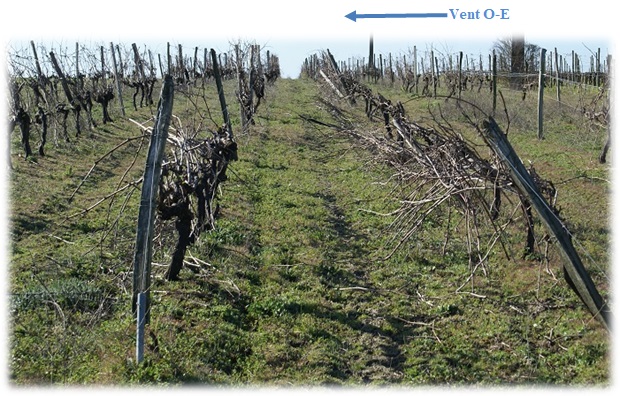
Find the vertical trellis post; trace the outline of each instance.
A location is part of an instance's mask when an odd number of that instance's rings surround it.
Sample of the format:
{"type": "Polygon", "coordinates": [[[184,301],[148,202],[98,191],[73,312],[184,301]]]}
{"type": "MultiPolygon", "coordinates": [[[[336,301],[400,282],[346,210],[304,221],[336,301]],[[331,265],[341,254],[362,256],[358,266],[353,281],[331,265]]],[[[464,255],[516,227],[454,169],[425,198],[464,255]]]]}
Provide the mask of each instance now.
{"type": "MultiPolygon", "coordinates": [[[[414,81],[415,93],[417,96],[418,92],[418,80],[417,76],[418,72],[417,63],[417,48],[415,45],[413,48],[413,65],[414,81]]],[[[405,65],[405,69],[406,71],[406,67],[405,65]]]]}
{"type": "MultiPolygon", "coordinates": [[[[260,54],[259,45],[250,44],[249,71],[249,78],[248,93],[247,104],[249,107],[249,114],[250,118],[249,123],[252,123],[253,116],[254,110],[253,104],[254,100],[254,89],[253,89],[257,75],[255,59],[257,53],[260,54]]],[[[246,127],[249,128],[249,125],[246,127]]]]}
{"type": "Polygon", "coordinates": [[[560,74],[559,76],[560,70],[560,65],[558,53],[557,48],[554,48],[555,69],[556,90],[556,95],[558,103],[559,106],[560,104],[560,74]]]}
{"type": "MultiPolygon", "coordinates": [[[[199,72],[198,67],[198,55],[199,47],[196,46],[194,50],[194,61],[192,67],[193,65],[192,71],[193,69],[193,78],[195,79],[199,72]]],[[[195,80],[194,83],[196,82],[195,80]]]]}
{"type": "Polygon", "coordinates": [[[167,44],[167,55],[166,53],[167,59],[166,58],[167,66],[167,73],[173,76],[172,65],[171,46],[169,42],[167,44]]]}
{"type": "Polygon", "coordinates": [[[596,54],[595,63],[595,84],[596,86],[600,86],[600,82],[601,62],[601,51],[599,47],[596,54]]]}
{"type": "Polygon", "coordinates": [[[186,68],[184,62],[183,56],[182,45],[178,43],[178,55],[177,64],[179,68],[179,70],[181,81],[186,82],[186,68]]]}
{"type": "Polygon", "coordinates": [[[79,66],[79,42],[76,42],[75,47],[75,76],[76,80],[78,83],[78,89],[81,89],[81,86],[79,84],[80,79],[79,66]]]}
{"type": "Polygon", "coordinates": [[[136,314],[138,295],[145,292],[144,311],[144,323],[149,323],[150,317],[149,312],[150,304],[149,297],[152,251],[152,241],[158,188],[161,175],[161,165],[172,114],[174,88],[171,75],[165,75],[158,106],[157,115],[151,137],[143,179],[136,237],[136,244],[133,265],[133,284],[132,311],[136,314]]]}
{"type": "Polygon", "coordinates": [[[571,74],[570,72],[571,77],[570,79],[571,81],[575,81],[575,76],[577,71],[576,69],[575,52],[573,49],[571,52],[571,74]]]}
{"type": "Polygon", "coordinates": [[[371,34],[369,42],[369,52],[368,63],[367,80],[370,82],[374,74],[375,65],[374,64],[374,44],[373,37],[371,34]]]}
{"type": "MultiPolygon", "coordinates": [[[[256,64],[257,73],[260,78],[264,78],[264,69],[261,57],[260,50],[260,45],[256,44],[257,49],[257,53],[256,64]]],[[[269,53],[267,50],[267,56],[269,53]]],[[[268,60],[268,56],[267,57],[268,60]]]]}
{"type": "MultiPolygon", "coordinates": [[[[403,61],[402,72],[401,77],[405,80],[407,80],[408,72],[408,66],[406,58],[406,55],[403,55],[403,61]]],[[[415,75],[414,76],[414,85],[416,80],[415,75]]],[[[410,89],[411,88],[407,87],[407,90],[410,91],[410,89]]],[[[414,53],[415,51],[415,46],[414,48],[414,53]]],[[[402,81],[401,84],[402,86],[402,81]]]]}
{"type": "Polygon", "coordinates": [[[100,53],[101,65],[101,69],[103,85],[106,86],[107,86],[107,82],[105,66],[105,50],[103,46],[100,46],[100,53]]]}
{"type": "Polygon", "coordinates": [[[540,64],[539,79],[538,102],[538,139],[543,140],[543,99],[545,80],[544,76],[545,72],[545,67],[546,49],[541,48],[540,53],[540,64]]]}
{"type": "Polygon", "coordinates": [[[392,56],[390,52],[389,55],[389,65],[390,81],[393,86],[394,83],[394,72],[393,67],[392,56]]]}
{"type": "MultiPolygon", "coordinates": [[[[607,134],[606,141],[602,150],[599,156],[599,163],[606,163],[607,154],[609,149],[610,149],[611,141],[612,125],[608,125],[607,130],[607,134]]],[[[614,76],[613,74],[614,68],[612,62],[612,56],[608,54],[607,59],[607,81],[612,81],[614,76]]],[[[610,95],[609,100],[609,108],[614,109],[614,95],[610,95]]]]}
{"type": "MultiPolygon", "coordinates": [[[[246,99],[243,94],[245,90],[244,82],[243,69],[243,59],[241,51],[240,44],[235,44],[234,48],[235,52],[236,60],[236,68],[238,89],[238,93],[240,108],[240,117],[242,130],[246,134],[249,123],[244,101],[246,99]]],[[[217,76],[216,81],[217,82],[219,78],[221,82],[221,77],[217,76]]],[[[220,85],[218,85],[218,94],[220,89],[220,85]]],[[[224,97],[222,92],[220,99],[224,97]]],[[[224,108],[222,108],[223,114],[224,112],[224,108]]],[[[215,66],[214,68],[214,75],[215,73],[215,66]]],[[[218,69],[218,75],[219,73],[219,67],[218,69]]]]}
{"type": "Polygon", "coordinates": [[[207,62],[208,56],[208,49],[206,48],[204,48],[203,55],[203,64],[204,68],[203,73],[203,83],[206,83],[208,75],[207,73],[208,65],[208,60],[207,62]]]}
{"type": "Polygon", "coordinates": [[[437,91],[436,93],[437,88],[436,79],[438,79],[438,76],[436,75],[435,68],[435,61],[434,52],[431,46],[430,55],[430,59],[431,78],[431,82],[433,85],[433,97],[436,97],[437,91]]]}
{"type": "Polygon", "coordinates": [[[492,70],[492,115],[495,116],[496,107],[497,103],[497,56],[495,52],[495,50],[493,50],[491,66],[492,70]]]}
{"type": "Polygon", "coordinates": [[[148,52],[149,60],[149,74],[151,78],[155,78],[155,70],[152,52],[149,48],[148,52]]]}
{"type": "Polygon", "coordinates": [[[440,82],[441,73],[439,67],[439,61],[437,57],[434,57],[434,63],[436,71],[435,73],[436,79],[436,84],[434,84],[434,97],[436,97],[436,90],[441,87],[441,80],[440,82]]]}
{"type": "Polygon", "coordinates": [[[458,96],[459,100],[461,98],[462,84],[462,70],[463,52],[461,51],[459,52],[458,67],[458,96]]]}

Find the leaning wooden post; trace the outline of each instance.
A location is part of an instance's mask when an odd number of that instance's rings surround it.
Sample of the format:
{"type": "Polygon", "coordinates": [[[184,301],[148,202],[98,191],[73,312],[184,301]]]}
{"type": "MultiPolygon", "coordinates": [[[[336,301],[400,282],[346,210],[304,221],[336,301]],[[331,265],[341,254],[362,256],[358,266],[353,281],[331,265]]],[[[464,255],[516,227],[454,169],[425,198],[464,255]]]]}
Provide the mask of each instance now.
{"type": "Polygon", "coordinates": [[[110,48],[112,57],[114,74],[115,80],[116,82],[117,94],[120,108],[123,116],[125,116],[125,110],[123,102],[122,93],[121,83],[117,65],[115,53],[114,48],[114,46],[112,42],[110,42],[110,48]]]}
{"type": "Polygon", "coordinates": [[[226,133],[231,140],[233,139],[233,134],[228,109],[226,104],[224,92],[219,68],[219,64],[217,55],[214,49],[209,50],[211,53],[213,72],[216,83],[217,90],[226,129],[227,129],[226,133]]]}
{"type": "Polygon", "coordinates": [[[138,294],[137,301],[137,315],[136,320],[137,320],[136,343],[136,360],[139,365],[142,362],[144,357],[144,337],[146,321],[146,293],[142,292],[138,294]]]}
{"type": "Polygon", "coordinates": [[[134,61],[137,69],[138,69],[140,77],[140,81],[143,82],[146,80],[143,63],[143,61],[140,55],[136,44],[132,42],[132,47],[134,55],[134,61]]]}
{"type": "Polygon", "coordinates": [[[37,82],[38,80],[40,86],[43,87],[44,85],[44,80],[42,70],[40,66],[40,65],[34,41],[30,42],[32,49],[33,53],[37,72],[37,82]]]}
{"type": "Polygon", "coordinates": [[[161,56],[162,55],[158,53],[158,62],[160,73],[160,74],[162,77],[162,79],[165,75],[162,62],[161,56]]]}
{"type": "Polygon", "coordinates": [[[115,46],[118,57],[119,73],[119,74],[121,78],[124,78],[124,73],[123,60],[119,44],[115,46]]]}
{"type": "Polygon", "coordinates": [[[68,102],[71,106],[75,107],[76,102],[75,102],[68,83],[66,78],[53,52],[50,52],[49,56],[53,66],[60,79],[62,87],[68,102]]]}
{"type": "Polygon", "coordinates": [[[136,241],[133,265],[133,285],[132,310],[135,315],[137,308],[137,298],[140,293],[145,293],[145,324],[150,322],[150,301],[149,297],[152,251],[152,245],[154,222],[156,209],[158,188],[161,175],[161,164],[172,113],[174,90],[172,78],[169,74],[165,76],[158,105],[157,115],[152,132],[143,179],[139,213],[138,218],[136,241]]]}
{"type": "Polygon", "coordinates": [[[336,74],[339,78],[343,89],[344,89],[350,103],[355,105],[355,99],[351,93],[349,89],[349,85],[346,79],[341,73],[337,63],[334,57],[331,53],[329,49],[327,51],[328,58],[333,69],[336,74]]]}
{"type": "Polygon", "coordinates": [[[501,131],[494,118],[490,117],[483,122],[484,136],[487,143],[501,160],[506,164],[512,179],[522,193],[527,197],[545,225],[557,240],[564,260],[564,268],[567,281],[592,314],[596,318],[610,331],[611,311],[602,298],[584,266],[572,243],[572,237],[566,228],[558,218],[551,210],[548,203],[544,199],[529,173],[508,141],[507,136],[501,131]]]}
{"type": "Polygon", "coordinates": [[[543,135],[543,102],[545,79],[545,67],[546,49],[541,48],[540,53],[540,65],[539,78],[538,101],[538,139],[542,140],[544,136],[543,135]]]}
{"type": "Polygon", "coordinates": [[[67,79],[62,70],[55,56],[54,52],[50,52],[49,56],[53,67],[60,79],[63,90],[68,101],[75,116],[76,130],[76,136],[79,136],[81,132],[80,112],[83,107],[80,103],[79,99],[72,94],[67,79]]]}
{"type": "Polygon", "coordinates": [[[344,98],[344,95],[339,91],[337,87],[328,77],[323,71],[324,70],[319,69],[319,72],[320,74],[341,99],[344,98]]]}

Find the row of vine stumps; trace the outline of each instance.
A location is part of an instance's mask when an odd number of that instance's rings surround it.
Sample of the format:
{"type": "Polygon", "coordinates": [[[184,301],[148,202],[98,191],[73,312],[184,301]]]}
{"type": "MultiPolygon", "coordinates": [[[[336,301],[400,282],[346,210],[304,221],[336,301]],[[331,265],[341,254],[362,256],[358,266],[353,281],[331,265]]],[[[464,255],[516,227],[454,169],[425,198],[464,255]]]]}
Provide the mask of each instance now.
{"type": "MultiPolygon", "coordinates": [[[[101,46],[95,49],[76,46],[75,54],[67,55],[62,49],[49,51],[45,57],[38,55],[46,50],[32,42],[26,53],[10,53],[9,133],[19,127],[24,158],[28,159],[34,155],[31,146],[33,129],[39,132],[38,154],[45,157],[45,147],[51,130],[55,146],[71,144],[70,134],[78,140],[83,133],[85,117],[89,131],[96,133],[97,124],[93,115],[93,102],[101,104],[102,124],[114,123],[110,110],[118,99],[119,118],[125,117],[126,107],[122,101],[126,91],[130,93],[134,110],[153,107],[155,89],[161,81],[156,75],[170,75],[174,82],[175,90],[182,100],[190,103],[189,110],[182,110],[184,119],[175,115],[163,161],[157,209],[157,227],[161,233],[173,222],[178,237],[165,279],[176,280],[184,262],[186,249],[205,231],[213,230],[218,211],[217,198],[220,183],[226,180],[228,163],[237,159],[237,149],[221,82],[237,80],[236,99],[241,110],[241,133],[247,133],[265,93],[265,85],[274,83],[280,75],[278,55],[262,52],[257,44],[236,43],[229,52],[216,54],[214,50],[201,52],[196,46],[193,58],[183,57],[183,47],[179,44],[177,55],[173,57],[169,43],[166,63],[159,54],[159,72],[152,52],[147,49],[141,52],[135,43],[125,49],[122,45],[101,46]],[[213,116],[207,103],[218,96],[223,111],[220,117],[213,116]],[[207,105],[207,114],[198,107],[207,105]]],[[[98,159],[68,199],[71,203],[97,167],[136,139],[128,138],[98,159]]],[[[139,178],[126,184],[93,205],[71,216],[85,215],[97,205],[113,199],[117,195],[128,194],[128,186],[135,187],[141,183],[139,178]]],[[[138,139],[150,139],[152,118],[138,122],[128,117],[142,134],[138,139]]]]}

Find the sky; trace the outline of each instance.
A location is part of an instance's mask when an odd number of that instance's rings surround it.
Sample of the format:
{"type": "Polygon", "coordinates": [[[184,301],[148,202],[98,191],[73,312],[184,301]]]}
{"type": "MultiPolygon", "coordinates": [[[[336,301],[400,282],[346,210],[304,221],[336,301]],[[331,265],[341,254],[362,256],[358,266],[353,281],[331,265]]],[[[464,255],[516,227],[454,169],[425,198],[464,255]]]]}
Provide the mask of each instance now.
{"type": "MultiPolygon", "coordinates": [[[[139,48],[147,48],[155,54],[165,55],[169,42],[175,55],[178,45],[182,45],[185,55],[191,55],[195,46],[201,50],[214,48],[218,53],[228,51],[231,47],[231,42],[252,43],[261,45],[263,52],[268,50],[279,57],[282,78],[298,78],[304,60],[314,54],[329,49],[337,60],[344,61],[350,58],[359,59],[368,58],[370,37],[373,37],[374,55],[399,56],[410,53],[415,45],[419,55],[432,49],[436,56],[463,53],[474,58],[477,62],[481,53],[486,66],[490,51],[496,41],[510,36],[504,35],[485,37],[478,37],[471,39],[459,37],[414,37],[407,39],[371,32],[364,36],[347,38],[320,38],[304,37],[297,39],[276,36],[259,39],[231,35],[227,38],[218,38],[186,37],[175,39],[127,36],[113,43],[121,43],[127,47],[135,42],[139,48]]],[[[559,54],[570,58],[572,50],[584,60],[589,59],[590,54],[600,49],[603,58],[612,53],[612,40],[605,36],[580,39],[568,39],[560,37],[531,37],[523,35],[526,41],[551,51],[557,48],[559,54]]],[[[65,37],[59,38],[35,35],[31,37],[11,37],[7,42],[7,52],[23,52],[30,55],[30,40],[48,49],[63,47],[72,52],[77,41],[82,45],[95,49],[102,45],[108,49],[110,40],[102,37],[83,38],[65,37]]],[[[355,23],[343,17],[343,22],[355,23]]]]}
{"type": "Polygon", "coordinates": [[[70,0],[46,1],[25,0],[20,2],[12,1],[3,6],[0,37],[5,44],[19,47],[33,39],[36,43],[62,43],[72,48],[76,42],[100,44],[108,42],[144,45],[155,52],[165,53],[167,42],[187,48],[214,48],[219,52],[229,50],[231,42],[255,42],[279,56],[283,77],[297,77],[304,59],[320,50],[328,48],[338,60],[367,57],[370,35],[374,38],[375,53],[394,54],[404,53],[415,45],[419,51],[432,47],[441,51],[470,54],[488,54],[495,40],[517,33],[523,35],[527,41],[551,50],[557,47],[560,54],[569,54],[573,49],[582,55],[589,55],[587,48],[601,48],[603,56],[612,53],[615,44],[614,13],[606,8],[607,1],[588,1],[588,7],[557,7],[558,2],[545,2],[502,0],[436,0],[432,2],[413,0],[316,0],[310,2],[247,1],[201,2],[186,0],[167,1],[153,0],[149,2],[106,0],[105,7],[86,6],[87,2],[70,0]],[[349,20],[344,16],[355,10],[358,14],[375,13],[415,13],[438,12],[447,13],[449,18],[367,19],[349,20]],[[503,8],[508,19],[487,20],[483,16],[486,9],[498,14],[503,8]],[[480,19],[453,19],[452,15],[471,14],[479,10],[480,19]]]}
{"type": "MultiPolygon", "coordinates": [[[[159,45],[164,52],[167,42],[186,47],[214,48],[219,52],[227,50],[231,41],[254,42],[279,55],[283,77],[297,77],[303,60],[317,51],[329,48],[338,60],[367,56],[369,39],[372,34],[376,53],[403,53],[415,45],[419,51],[433,47],[446,53],[487,54],[496,39],[522,33],[527,41],[565,55],[574,50],[583,57],[600,48],[603,56],[610,54],[616,59],[618,19],[610,1],[592,0],[587,2],[511,0],[347,0],[278,1],[274,0],[212,1],[179,0],[169,1],[106,0],[102,2],[78,0],[11,0],[3,3],[0,13],[0,40],[6,51],[0,51],[0,57],[4,58],[8,46],[29,41],[66,43],[70,47],[76,42],[144,44],[155,51],[159,45]],[[454,15],[504,9],[509,19],[463,19],[450,17],[439,19],[358,19],[355,23],[344,16],[350,13],[421,13],[440,12],[454,15]]],[[[0,165],[0,230],[8,229],[8,195],[6,185],[9,170],[0,165]]],[[[7,252],[9,242],[0,238],[0,252],[7,252]]],[[[0,106],[0,119],[7,120],[7,106],[0,106]]],[[[6,153],[7,138],[0,140],[0,153],[6,153]]],[[[614,166],[612,191],[620,180],[614,166]]],[[[619,211],[614,209],[612,223],[620,224],[619,211]]],[[[0,81],[0,92],[6,93],[6,81],[3,75],[0,81]]],[[[613,164],[618,162],[616,146],[612,144],[613,164]]],[[[6,295],[6,284],[0,282],[0,295],[6,295]]],[[[0,353],[0,366],[5,366],[6,353],[0,353]]],[[[4,304],[0,304],[2,309],[0,319],[6,324],[4,304]]],[[[0,259],[3,264],[9,261],[4,254],[0,259]]],[[[613,203],[615,209],[618,199],[614,193],[613,203]]],[[[5,74],[4,61],[0,73],[5,74]]]]}

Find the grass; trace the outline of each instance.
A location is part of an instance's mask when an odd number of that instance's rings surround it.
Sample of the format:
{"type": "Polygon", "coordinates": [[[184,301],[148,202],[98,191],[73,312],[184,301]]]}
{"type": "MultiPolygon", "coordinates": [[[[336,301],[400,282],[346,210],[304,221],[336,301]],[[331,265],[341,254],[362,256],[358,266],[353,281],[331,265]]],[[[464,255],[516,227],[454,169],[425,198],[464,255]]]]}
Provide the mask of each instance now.
{"type": "MultiPolygon", "coordinates": [[[[138,366],[134,360],[135,325],[130,311],[132,246],[139,191],[134,192],[111,233],[101,242],[122,207],[124,197],[69,220],[65,219],[118,187],[122,173],[133,160],[139,143],[129,145],[101,165],[70,204],[67,199],[99,156],[127,137],[139,134],[134,125],[119,117],[113,125],[100,126],[68,144],[48,148],[46,157],[20,158],[17,136],[12,144],[10,288],[11,302],[10,380],[14,385],[59,384],[366,385],[608,385],[610,381],[610,339],[601,325],[593,321],[561,277],[559,254],[552,250],[551,267],[557,279],[545,272],[544,263],[518,259],[523,234],[509,240],[510,259],[499,251],[489,259],[487,274],[468,281],[470,270],[464,245],[457,236],[441,256],[444,219],[435,216],[416,240],[388,258],[391,217],[371,213],[388,213],[398,206],[390,170],[375,161],[372,154],[355,148],[347,136],[303,122],[299,115],[328,119],[314,103],[319,92],[311,80],[283,80],[270,87],[249,135],[238,134],[239,160],[232,165],[218,201],[221,209],[216,231],[203,235],[188,251],[205,263],[197,274],[184,268],[177,283],[162,280],[175,236],[165,232],[156,242],[151,321],[147,331],[145,362],[138,366]]],[[[559,181],[559,201],[577,239],[597,266],[592,272],[597,284],[607,285],[609,253],[608,196],[607,167],[595,162],[597,145],[573,135],[550,131],[546,140],[537,141],[532,131],[515,128],[509,135],[518,153],[533,160],[541,176],[559,181]]],[[[408,101],[408,113],[428,117],[426,100],[408,101]]],[[[189,114],[192,106],[177,94],[174,113],[189,114]]],[[[377,87],[385,96],[409,98],[409,94],[383,85],[377,87]]],[[[143,147],[127,180],[138,178],[145,151],[143,147]]],[[[154,109],[129,110],[129,118],[147,119],[154,109]]],[[[554,121],[556,131],[563,131],[561,119],[554,121]]],[[[230,102],[231,114],[239,114],[235,104],[230,102]]],[[[230,99],[235,86],[227,85],[230,99]]]]}

